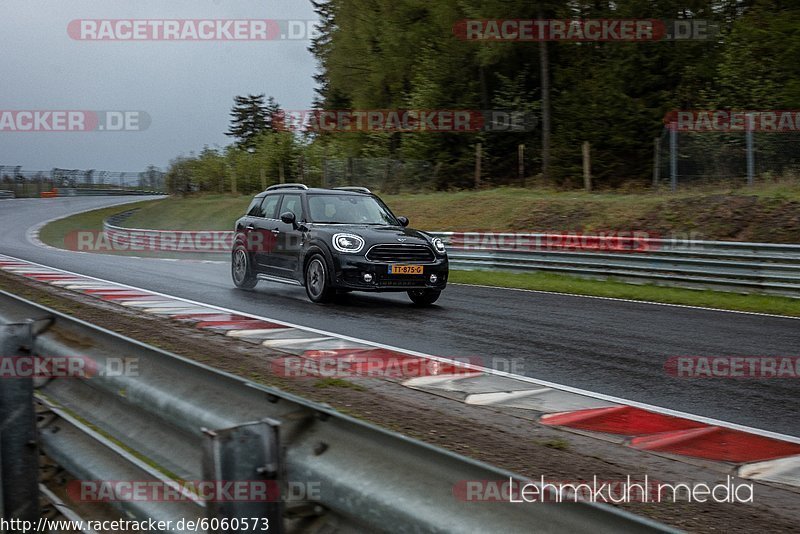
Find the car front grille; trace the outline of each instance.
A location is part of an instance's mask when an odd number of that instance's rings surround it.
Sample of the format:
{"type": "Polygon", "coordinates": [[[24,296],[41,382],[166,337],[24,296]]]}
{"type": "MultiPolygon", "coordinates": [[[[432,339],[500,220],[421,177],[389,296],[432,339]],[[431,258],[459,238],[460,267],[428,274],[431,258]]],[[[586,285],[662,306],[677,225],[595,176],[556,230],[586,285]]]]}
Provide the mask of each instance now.
{"type": "Polygon", "coordinates": [[[429,263],[435,261],[435,256],[432,250],[428,246],[422,245],[375,245],[367,252],[366,257],[369,261],[388,263],[429,263]]]}

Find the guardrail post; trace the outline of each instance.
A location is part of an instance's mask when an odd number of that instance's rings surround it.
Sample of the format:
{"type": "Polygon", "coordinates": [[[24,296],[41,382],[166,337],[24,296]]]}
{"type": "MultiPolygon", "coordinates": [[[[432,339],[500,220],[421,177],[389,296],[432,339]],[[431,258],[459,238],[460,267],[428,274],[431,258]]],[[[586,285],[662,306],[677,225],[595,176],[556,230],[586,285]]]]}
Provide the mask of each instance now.
{"type": "MultiPolygon", "coordinates": [[[[39,462],[35,411],[33,397],[34,387],[32,378],[15,377],[12,372],[5,375],[0,374],[0,510],[3,518],[37,522],[39,518],[38,478],[39,462]]],[[[18,357],[22,354],[23,348],[31,344],[30,323],[0,325],[0,361],[18,357]]]]}
{"type": "MultiPolygon", "coordinates": [[[[270,532],[283,534],[283,505],[280,488],[280,478],[282,470],[279,446],[278,421],[265,420],[220,430],[203,429],[205,440],[203,444],[203,471],[205,480],[218,484],[230,482],[244,482],[245,491],[254,493],[238,498],[207,501],[206,511],[208,519],[247,520],[258,518],[268,521],[270,532]],[[266,488],[265,498],[256,498],[255,494],[266,488]]],[[[226,533],[242,532],[243,526],[234,522],[227,522],[228,528],[222,528],[223,522],[212,532],[226,533]]],[[[261,531],[263,524],[259,523],[257,530],[261,531]]]]}

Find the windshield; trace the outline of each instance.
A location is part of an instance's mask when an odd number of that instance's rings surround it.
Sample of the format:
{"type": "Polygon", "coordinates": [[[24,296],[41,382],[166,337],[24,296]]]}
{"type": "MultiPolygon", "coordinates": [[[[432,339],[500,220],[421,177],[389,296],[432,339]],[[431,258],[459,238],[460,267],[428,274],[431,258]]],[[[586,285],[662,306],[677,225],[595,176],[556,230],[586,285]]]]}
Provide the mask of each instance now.
{"type": "Polygon", "coordinates": [[[387,207],[375,198],[370,196],[346,194],[338,195],[324,194],[326,195],[309,195],[308,200],[311,222],[321,223],[344,224],[394,225],[400,224],[387,207]]]}

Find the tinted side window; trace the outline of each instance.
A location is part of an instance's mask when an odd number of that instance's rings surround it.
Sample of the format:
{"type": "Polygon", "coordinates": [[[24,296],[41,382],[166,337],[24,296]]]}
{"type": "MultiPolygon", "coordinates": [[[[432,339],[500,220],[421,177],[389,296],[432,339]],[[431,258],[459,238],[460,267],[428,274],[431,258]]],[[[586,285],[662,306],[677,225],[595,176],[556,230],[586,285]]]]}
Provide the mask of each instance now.
{"type": "Polygon", "coordinates": [[[246,215],[249,216],[260,216],[260,206],[263,199],[258,197],[252,200],[247,210],[246,215]]]}
{"type": "Polygon", "coordinates": [[[294,194],[285,194],[279,212],[281,214],[290,211],[294,213],[298,221],[304,220],[304,216],[302,208],[301,196],[294,194]]]}
{"type": "Polygon", "coordinates": [[[281,197],[280,195],[270,195],[265,197],[263,202],[261,206],[261,217],[273,219],[277,218],[276,214],[278,205],[281,197]]]}

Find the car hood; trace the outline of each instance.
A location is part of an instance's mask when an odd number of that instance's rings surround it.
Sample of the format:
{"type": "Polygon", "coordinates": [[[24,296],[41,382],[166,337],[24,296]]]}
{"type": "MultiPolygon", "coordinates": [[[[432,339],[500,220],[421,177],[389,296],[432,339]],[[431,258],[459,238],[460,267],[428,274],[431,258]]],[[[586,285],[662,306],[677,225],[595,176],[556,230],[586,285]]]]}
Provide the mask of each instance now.
{"type": "Polygon", "coordinates": [[[361,236],[369,244],[386,243],[429,244],[431,238],[426,233],[410,228],[398,226],[349,225],[336,225],[314,224],[312,229],[318,232],[332,235],[336,233],[352,233],[361,236]]]}

